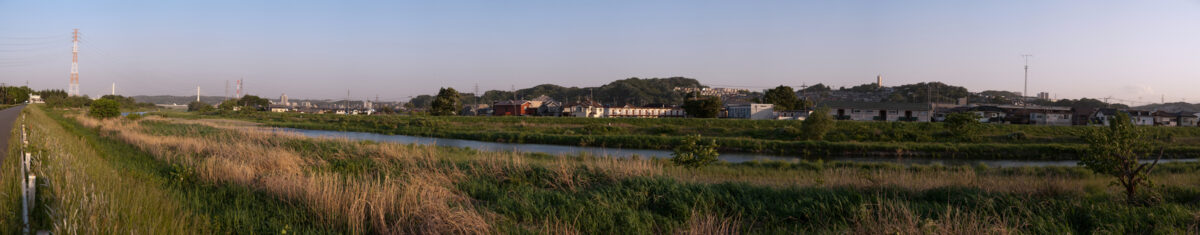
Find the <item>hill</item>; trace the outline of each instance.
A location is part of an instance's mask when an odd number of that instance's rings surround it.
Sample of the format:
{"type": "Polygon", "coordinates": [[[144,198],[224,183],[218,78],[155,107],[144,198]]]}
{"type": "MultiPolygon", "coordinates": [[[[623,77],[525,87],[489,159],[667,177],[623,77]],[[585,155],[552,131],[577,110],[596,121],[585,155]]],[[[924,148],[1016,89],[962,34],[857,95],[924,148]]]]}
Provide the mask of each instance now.
{"type": "Polygon", "coordinates": [[[1160,110],[1170,112],[1178,112],[1182,111],[1192,113],[1200,112],[1200,103],[1194,104],[1190,103],[1178,102],[1171,102],[1173,103],[1168,103],[1152,104],[1140,106],[1133,107],[1134,109],[1149,110],[1160,110]]]}
{"type": "MultiPolygon", "coordinates": [[[[590,97],[605,104],[628,105],[638,106],[656,104],[678,104],[683,102],[684,94],[674,91],[674,87],[707,87],[700,84],[696,79],[681,77],[659,78],[639,78],[635,77],[616,81],[597,87],[567,87],[551,84],[544,84],[514,91],[489,90],[479,96],[469,93],[461,93],[463,97],[462,102],[466,104],[474,103],[478,98],[480,103],[486,104],[496,101],[519,99],[530,99],[545,95],[559,101],[576,101],[590,97]]],[[[434,97],[427,95],[423,95],[413,98],[410,102],[419,108],[427,107],[434,97]]]]}

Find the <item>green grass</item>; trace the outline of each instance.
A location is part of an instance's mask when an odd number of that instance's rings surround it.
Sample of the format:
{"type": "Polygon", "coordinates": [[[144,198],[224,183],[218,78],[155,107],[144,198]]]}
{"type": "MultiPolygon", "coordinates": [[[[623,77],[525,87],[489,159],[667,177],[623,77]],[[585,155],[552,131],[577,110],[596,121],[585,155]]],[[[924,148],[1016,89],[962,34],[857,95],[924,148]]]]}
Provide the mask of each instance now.
{"type": "Polygon", "coordinates": [[[313,233],[339,234],[344,232],[341,228],[315,223],[314,215],[306,209],[291,202],[283,201],[253,189],[238,185],[203,183],[191,169],[158,161],[147,153],[129,144],[102,136],[96,130],[83,127],[72,120],[66,118],[59,112],[48,112],[51,117],[66,130],[84,140],[114,169],[124,173],[127,177],[150,183],[172,195],[172,200],[177,201],[187,209],[203,216],[210,221],[211,230],[220,233],[249,233],[268,234],[279,233],[286,230],[313,233]]]}
{"type": "MultiPolygon", "coordinates": [[[[553,156],[542,154],[505,155],[460,148],[395,145],[406,154],[433,154],[434,161],[426,163],[384,158],[372,148],[388,143],[301,138],[297,139],[273,139],[274,143],[252,143],[272,147],[276,151],[289,151],[317,163],[304,172],[345,174],[348,180],[366,180],[381,176],[401,176],[429,168],[454,173],[453,188],[471,200],[464,201],[483,214],[495,233],[534,234],[569,231],[590,234],[665,234],[700,226],[695,219],[707,215],[732,224],[738,232],[776,234],[883,233],[919,233],[925,231],[946,231],[971,234],[995,232],[999,229],[1015,233],[1054,234],[1114,233],[1119,234],[1195,234],[1200,223],[1199,163],[1164,163],[1151,176],[1163,185],[1146,191],[1139,205],[1129,205],[1106,184],[1112,179],[1080,167],[1045,167],[991,168],[984,166],[911,165],[822,161],[719,163],[696,169],[677,168],[660,159],[643,160],[661,169],[652,174],[621,175],[622,166],[587,165],[607,158],[595,156],[553,156]],[[973,177],[983,184],[944,183],[929,187],[948,176],[973,177]],[[876,183],[864,179],[884,181],[907,176],[929,181],[876,183]],[[510,164],[496,164],[497,157],[516,156],[510,164]],[[987,182],[1016,182],[1007,186],[993,186],[987,182]],[[893,226],[896,230],[873,230],[893,226]]],[[[204,182],[191,168],[167,162],[115,137],[120,135],[85,127],[57,110],[47,114],[73,138],[86,142],[97,158],[96,166],[120,172],[122,179],[165,191],[165,199],[203,217],[212,233],[321,233],[348,233],[343,225],[322,223],[305,201],[290,201],[244,185],[204,182]]],[[[142,132],[155,136],[167,136],[224,141],[242,130],[158,120],[141,120],[142,132]]],[[[443,120],[421,119],[412,125],[437,127],[443,120]]],[[[621,131],[608,128],[592,128],[594,133],[621,131]]],[[[11,181],[3,180],[0,187],[11,191],[11,181]]],[[[0,193],[0,207],[12,203],[0,193]]]]}
{"type": "MultiPolygon", "coordinates": [[[[228,117],[259,122],[272,126],[305,129],[350,131],[515,143],[526,143],[647,149],[671,149],[689,134],[699,134],[717,141],[722,152],[772,153],[810,158],[845,157],[910,157],[956,159],[994,159],[1067,160],[1078,159],[1085,151],[1086,146],[1078,136],[1089,127],[1069,126],[982,125],[978,140],[962,141],[948,133],[941,123],[869,122],[840,121],[823,141],[798,140],[801,122],[781,120],[683,119],[673,119],[505,117],[359,116],[355,115],[240,112],[212,116],[173,112],[160,115],[188,118],[228,117]]],[[[1165,147],[1166,158],[1200,158],[1200,127],[1146,127],[1152,137],[1165,147]]]]}
{"type": "MultiPolygon", "coordinates": [[[[822,161],[720,163],[694,170],[669,169],[665,175],[652,176],[614,177],[597,168],[577,167],[567,173],[554,169],[558,157],[541,154],[524,154],[522,159],[528,167],[506,167],[500,177],[471,169],[486,168],[487,164],[472,156],[480,152],[454,148],[438,148],[439,156],[445,159],[440,166],[467,170],[466,178],[456,183],[457,188],[473,199],[478,207],[495,214],[490,223],[503,233],[543,233],[554,228],[584,233],[661,234],[685,229],[695,214],[715,215],[735,221],[743,232],[778,234],[813,233],[841,233],[874,226],[865,222],[881,216],[909,216],[917,218],[917,229],[935,229],[941,220],[952,220],[951,225],[981,224],[1009,228],[1019,233],[1052,234],[1133,233],[1182,234],[1196,231],[1193,227],[1200,223],[1200,188],[1181,182],[1151,189],[1144,205],[1130,206],[1103,186],[1112,178],[1095,174],[1083,167],[1045,167],[989,168],[984,166],[902,165],[886,163],[865,163],[822,161]],[[918,189],[902,186],[770,186],[773,179],[826,173],[830,171],[848,171],[863,175],[878,172],[890,174],[936,174],[950,172],[972,172],[982,178],[1026,177],[1030,179],[1062,179],[1065,186],[1089,184],[1080,191],[1047,189],[1029,193],[989,190],[973,186],[955,185],[918,189]],[[689,179],[694,176],[722,179],[749,178],[748,182],[727,182],[709,183],[689,179]],[[907,210],[894,213],[879,212],[879,207],[899,207],[907,210]],[[570,187],[565,177],[578,187],[570,187]]],[[[320,156],[329,164],[320,170],[355,175],[388,174],[403,171],[404,167],[386,167],[355,150],[361,145],[375,145],[371,142],[334,142],[308,139],[287,141],[286,148],[308,156],[320,156]]],[[[1192,175],[1200,170],[1200,163],[1163,164],[1153,175],[1164,179],[1174,175],[1192,175]]],[[[169,132],[197,128],[186,125],[154,125],[148,132],[169,132]]],[[[590,156],[573,156],[567,161],[587,161],[590,156]]],[[[200,132],[180,132],[201,138],[200,132]]]]}

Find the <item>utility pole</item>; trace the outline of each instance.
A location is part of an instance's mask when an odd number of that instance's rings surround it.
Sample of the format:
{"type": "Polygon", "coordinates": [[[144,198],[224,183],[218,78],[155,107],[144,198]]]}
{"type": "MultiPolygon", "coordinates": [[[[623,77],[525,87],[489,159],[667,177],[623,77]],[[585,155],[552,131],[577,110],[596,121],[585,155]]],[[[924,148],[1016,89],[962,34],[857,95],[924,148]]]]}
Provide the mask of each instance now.
{"type": "Polygon", "coordinates": [[[1024,89],[1022,95],[1022,104],[1027,107],[1028,105],[1025,98],[1026,97],[1028,96],[1028,70],[1029,72],[1028,58],[1034,56],[1031,54],[1023,54],[1022,57],[1023,57],[1025,62],[1024,69],[1024,89]]]}
{"type": "Polygon", "coordinates": [[[71,68],[70,81],[68,92],[70,95],[79,96],[79,86],[78,63],[78,53],[79,49],[78,42],[79,44],[78,35],[78,29],[74,29],[73,36],[73,49],[72,51],[73,55],[71,68]]]}

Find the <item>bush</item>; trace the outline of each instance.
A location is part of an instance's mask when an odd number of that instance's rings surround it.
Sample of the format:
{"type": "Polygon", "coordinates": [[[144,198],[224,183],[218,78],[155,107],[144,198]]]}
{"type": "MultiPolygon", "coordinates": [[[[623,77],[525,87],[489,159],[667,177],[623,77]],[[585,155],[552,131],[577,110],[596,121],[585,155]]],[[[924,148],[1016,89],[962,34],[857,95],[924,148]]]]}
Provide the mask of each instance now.
{"type": "Polygon", "coordinates": [[[982,118],[979,114],[972,112],[961,112],[959,113],[952,113],[946,116],[946,124],[951,134],[962,140],[974,140],[977,136],[980,123],[979,119],[982,118]]]}
{"type": "Polygon", "coordinates": [[[91,108],[88,113],[89,116],[101,119],[104,119],[116,117],[120,115],[120,105],[117,101],[106,99],[99,99],[91,103],[91,108]]]}
{"type": "Polygon", "coordinates": [[[671,161],[677,165],[689,168],[696,168],[704,166],[716,161],[718,155],[717,148],[718,146],[715,140],[710,140],[706,145],[699,135],[690,135],[675,149],[671,161]]]}
{"type": "Polygon", "coordinates": [[[802,130],[805,139],[812,140],[822,140],[826,134],[835,127],[835,120],[830,116],[828,108],[820,108],[813,112],[803,121],[802,130]]]}
{"type": "Polygon", "coordinates": [[[212,106],[212,105],[202,102],[198,101],[194,101],[190,103],[189,103],[187,107],[189,112],[207,112],[215,110],[212,106]]]}
{"type": "Polygon", "coordinates": [[[138,120],[146,116],[140,113],[131,113],[125,116],[125,118],[129,120],[138,120]]]}

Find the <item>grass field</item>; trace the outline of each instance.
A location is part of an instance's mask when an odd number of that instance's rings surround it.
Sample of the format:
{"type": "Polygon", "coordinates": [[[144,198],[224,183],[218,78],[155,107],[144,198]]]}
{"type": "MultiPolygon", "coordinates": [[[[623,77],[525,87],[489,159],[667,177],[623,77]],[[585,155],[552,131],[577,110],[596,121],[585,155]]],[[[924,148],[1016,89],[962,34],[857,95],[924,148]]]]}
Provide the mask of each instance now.
{"type": "MultiPolygon", "coordinates": [[[[66,140],[88,143],[99,160],[76,166],[117,169],[115,181],[133,183],[157,193],[159,200],[134,201],[150,208],[180,208],[169,210],[186,216],[158,216],[196,219],[194,231],[277,233],[284,230],[306,233],[737,233],[959,233],[982,234],[1036,233],[1197,233],[1200,216],[1200,163],[1168,163],[1150,176],[1161,185],[1145,192],[1139,205],[1127,205],[1116,188],[1107,186],[1112,179],[1078,167],[989,168],[981,166],[901,165],[817,161],[724,163],[696,169],[679,168],[662,160],[483,152],[465,149],[313,138],[261,128],[255,123],[231,120],[148,117],[137,120],[96,120],[70,112],[51,111],[47,118],[35,105],[28,110],[46,126],[60,125],[66,140]]],[[[156,223],[129,220],[117,232],[139,229],[156,223]]],[[[69,198],[54,196],[45,199],[52,205],[69,198]]]]}
{"type": "MultiPolygon", "coordinates": [[[[368,132],[516,143],[530,143],[621,148],[671,149],[687,135],[698,134],[716,140],[723,152],[775,153],[813,158],[844,157],[910,157],[960,159],[1072,160],[1084,153],[1086,146],[1079,137],[1089,127],[1071,126],[981,125],[977,139],[966,141],[950,134],[941,123],[872,122],[839,121],[824,141],[799,140],[801,122],[781,120],[681,119],[511,117],[490,117],[374,116],[253,112],[238,112],[219,115],[200,115],[176,112],[162,115],[184,118],[234,118],[262,123],[272,126],[311,129],[368,132]]],[[[1156,143],[1165,147],[1168,158],[1200,158],[1200,127],[1145,127],[1156,143]]]]}

